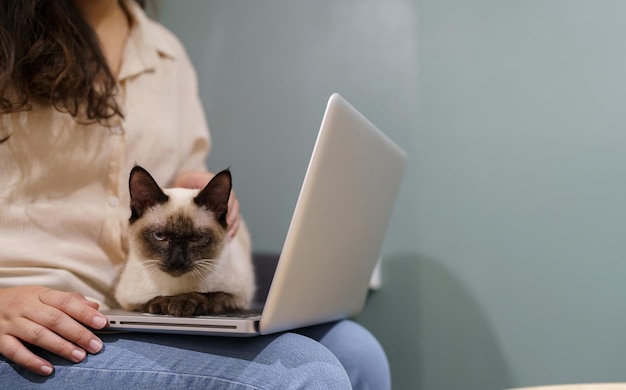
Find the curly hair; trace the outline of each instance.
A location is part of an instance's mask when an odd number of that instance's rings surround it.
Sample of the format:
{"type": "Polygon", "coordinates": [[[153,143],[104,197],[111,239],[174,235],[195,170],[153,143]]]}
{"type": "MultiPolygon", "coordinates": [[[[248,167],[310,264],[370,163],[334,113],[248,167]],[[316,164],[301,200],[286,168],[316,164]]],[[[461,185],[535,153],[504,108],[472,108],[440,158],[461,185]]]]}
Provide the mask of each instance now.
{"type": "Polygon", "coordinates": [[[117,116],[122,116],[121,109],[115,99],[117,88],[116,81],[107,64],[95,32],[69,0],[0,0],[0,114],[19,111],[30,110],[34,101],[52,105],[58,110],[86,120],[102,122],[117,116]]]}

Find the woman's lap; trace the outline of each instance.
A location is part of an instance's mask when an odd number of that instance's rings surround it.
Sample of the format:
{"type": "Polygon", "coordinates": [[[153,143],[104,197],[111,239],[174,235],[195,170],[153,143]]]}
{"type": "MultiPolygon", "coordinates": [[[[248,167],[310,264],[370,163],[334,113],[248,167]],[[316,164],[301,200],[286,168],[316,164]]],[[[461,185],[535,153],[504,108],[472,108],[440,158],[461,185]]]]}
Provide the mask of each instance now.
{"type": "Polygon", "coordinates": [[[45,378],[29,373],[10,364],[0,356],[0,377],[3,383],[11,383],[11,388],[27,388],[40,383],[51,389],[85,388],[90,389],[123,387],[137,389],[171,388],[268,389],[278,388],[337,389],[350,388],[350,379],[359,389],[366,382],[370,382],[370,388],[383,389],[380,384],[388,383],[389,371],[384,353],[375,338],[367,331],[352,320],[300,329],[295,333],[287,333],[249,338],[210,337],[154,334],[115,334],[101,335],[106,347],[97,355],[89,356],[83,363],[75,364],[45,352],[38,351],[56,367],[52,377],[45,378]]]}

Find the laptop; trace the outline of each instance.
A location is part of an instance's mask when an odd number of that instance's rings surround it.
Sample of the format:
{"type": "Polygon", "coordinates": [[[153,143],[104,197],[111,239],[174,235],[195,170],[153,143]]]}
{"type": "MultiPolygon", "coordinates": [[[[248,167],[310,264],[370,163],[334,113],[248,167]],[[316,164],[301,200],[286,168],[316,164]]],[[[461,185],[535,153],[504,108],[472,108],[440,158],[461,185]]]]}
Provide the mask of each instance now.
{"type": "Polygon", "coordinates": [[[364,307],[371,275],[376,265],[406,164],[406,153],[370,122],[339,94],[333,94],[329,99],[281,253],[263,307],[258,311],[212,316],[180,317],[114,310],[104,312],[109,321],[108,330],[232,336],[249,336],[269,334],[342,319],[357,315],[364,307]]]}

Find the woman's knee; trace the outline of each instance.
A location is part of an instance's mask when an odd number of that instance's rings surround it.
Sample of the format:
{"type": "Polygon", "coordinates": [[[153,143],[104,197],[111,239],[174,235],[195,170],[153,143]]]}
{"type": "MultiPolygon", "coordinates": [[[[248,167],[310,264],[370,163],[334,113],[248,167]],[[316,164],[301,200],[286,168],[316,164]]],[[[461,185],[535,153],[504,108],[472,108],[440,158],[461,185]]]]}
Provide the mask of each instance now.
{"type": "Polygon", "coordinates": [[[269,388],[295,388],[318,389],[351,389],[350,379],[344,367],[335,355],[330,350],[320,343],[308,337],[293,333],[283,333],[265,348],[261,352],[254,360],[255,364],[262,365],[269,368],[266,374],[270,380],[269,388]]]}
{"type": "Polygon", "coordinates": [[[321,325],[303,329],[301,333],[318,341],[332,352],[341,363],[349,376],[354,389],[391,389],[390,367],[384,350],[376,338],[365,328],[359,324],[348,320],[321,325]]]}

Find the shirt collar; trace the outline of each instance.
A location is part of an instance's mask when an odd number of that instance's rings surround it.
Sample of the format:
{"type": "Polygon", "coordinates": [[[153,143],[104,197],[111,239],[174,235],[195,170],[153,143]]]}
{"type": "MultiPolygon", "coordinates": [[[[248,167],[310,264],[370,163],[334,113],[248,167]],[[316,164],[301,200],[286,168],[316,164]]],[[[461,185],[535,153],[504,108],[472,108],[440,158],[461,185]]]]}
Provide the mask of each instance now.
{"type": "Polygon", "coordinates": [[[131,18],[131,28],[128,39],[126,43],[122,65],[117,80],[122,81],[145,72],[152,71],[156,68],[158,62],[163,58],[175,59],[175,51],[170,42],[172,42],[164,36],[163,30],[154,22],[149,19],[141,7],[133,0],[125,0],[124,4],[131,18]]]}

